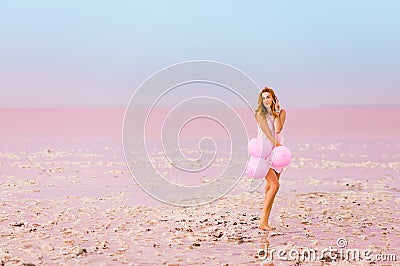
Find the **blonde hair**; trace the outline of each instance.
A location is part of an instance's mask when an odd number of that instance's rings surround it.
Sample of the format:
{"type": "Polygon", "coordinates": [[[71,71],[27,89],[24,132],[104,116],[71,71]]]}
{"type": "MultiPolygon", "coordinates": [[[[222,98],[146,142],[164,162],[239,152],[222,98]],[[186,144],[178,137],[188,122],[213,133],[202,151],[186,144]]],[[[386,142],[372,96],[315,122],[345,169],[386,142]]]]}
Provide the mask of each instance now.
{"type": "Polygon", "coordinates": [[[262,93],[269,92],[273,99],[271,106],[271,111],[274,118],[276,118],[278,117],[278,113],[276,111],[276,106],[277,98],[275,94],[274,90],[268,87],[265,87],[260,93],[258,99],[258,106],[256,110],[255,111],[255,115],[256,117],[259,113],[260,114],[265,118],[265,117],[267,113],[267,109],[263,104],[262,93]]]}

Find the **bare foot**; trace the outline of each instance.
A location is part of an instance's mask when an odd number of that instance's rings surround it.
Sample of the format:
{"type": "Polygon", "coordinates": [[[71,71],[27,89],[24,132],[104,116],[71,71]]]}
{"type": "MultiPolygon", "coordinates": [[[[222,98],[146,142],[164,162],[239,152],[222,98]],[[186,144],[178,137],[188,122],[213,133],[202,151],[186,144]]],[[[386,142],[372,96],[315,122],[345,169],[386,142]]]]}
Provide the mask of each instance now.
{"type": "Polygon", "coordinates": [[[264,225],[260,224],[258,228],[261,230],[266,231],[271,231],[276,229],[274,228],[273,228],[268,225],[262,224],[264,225]]]}

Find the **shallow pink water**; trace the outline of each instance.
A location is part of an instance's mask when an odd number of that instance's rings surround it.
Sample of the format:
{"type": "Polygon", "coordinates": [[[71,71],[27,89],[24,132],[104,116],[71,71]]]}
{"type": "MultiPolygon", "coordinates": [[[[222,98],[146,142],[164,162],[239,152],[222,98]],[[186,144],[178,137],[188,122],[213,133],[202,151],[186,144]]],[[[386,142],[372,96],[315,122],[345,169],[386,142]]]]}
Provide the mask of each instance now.
{"type": "MultiPolygon", "coordinates": [[[[60,140],[64,141],[85,140],[121,140],[122,128],[125,108],[114,108],[0,108],[0,124],[2,128],[0,135],[1,141],[21,141],[60,140]]],[[[313,139],[323,138],[332,140],[339,139],[392,138],[400,138],[400,107],[386,108],[364,107],[366,108],[326,108],[304,109],[287,109],[287,119],[285,127],[285,136],[290,139],[304,138],[313,139]]],[[[185,131],[191,136],[185,136],[186,140],[192,136],[202,136],[206,133],[214,132],[217,137],[225,136],[224,132],[217,129],[218,124],[197,120],[195,126],[189,124],[185,131]]],[[[246,125],[249,125],[250,136],[256,135],[256,125],[252,113],[248,110],[237,110],[246,125]]],[[[155,123],[154,128],[161,123],[169,110],[165,109],[155,109],[148,118],[155,123]]],[[[150,127],[150,138],[159,137],[159,131],[152,132],[150,127]]]]}
{"type": "MultiPolygon", "coordinates": [[[[294,165],[296,159],[313,160],[310,166],[301,169],[288,167],[284,175],[300,180],[308,176],[317,176],[321,179],[338,177],[348,175],[361,178],[374,177],[381,175],[393,175],[390,169],[361,169],[355,165],[344,168],[322,170],[317,164],[322,161],[351,164],[369,161],[387,163],[400,161],[400,126],[400,108],[330,108],[308,109],[287,109],[287,120],[284,131],[286,144],[291,148],[294,156],[294,165]],[[314,170],[312,163],[316,164],[314,170]]],[[[27,153],[40,150],[74,150],[78,152],[90,152],[101,156],[100,160],[125,163],[122,145],[122,131],[125,108],[0,108],[0,123],[2,127],[0,134],[0,144],[3,151],[27,153]]],[[[220,125],[209,120],[198,119],[195,123],[189,123],[182,130],[180,144],[184,155],[195,160],[199,155],[199,141],[202,137],[209,136],[215,139],[217,147],[217,157],[230,157],[229,137],[220,125]]],[[[165,109],[155,109],[149,116],[148,140],[150,155],[159,156],[162,148],[159,137],[162,123],[169,110],[165,109]]],[[[220,174],[224,164],[220,167],[208,169],[206,174],[202,173],[189,179],[172,171],[184,184],[200,185],[203,176],[210,181],[220,174]]],[[[236,110],[249,131],[249,138],[255,137],[257,128],[250,110],[236,110]]],[[[247,145],[247,138],[243,136],[243,145],[247,145]]],[[[176,141],[176,135],[166,141],[176,141]]],[[[122,165],[118,167],[127,171],[127,166],[122,165]]],[[[240,158],[246,160],[247,154],[243,154],[240,158]]],[[[232,130],[244,125],[235,125],[232,130]]]]}

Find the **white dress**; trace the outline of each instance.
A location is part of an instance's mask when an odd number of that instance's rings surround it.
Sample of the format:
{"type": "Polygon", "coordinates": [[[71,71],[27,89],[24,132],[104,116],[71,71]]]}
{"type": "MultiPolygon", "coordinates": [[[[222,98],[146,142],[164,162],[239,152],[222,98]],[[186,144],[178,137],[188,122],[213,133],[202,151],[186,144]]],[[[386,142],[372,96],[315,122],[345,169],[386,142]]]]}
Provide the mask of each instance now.
{"type": "MultiPolygon", "coordinates": [[[[274,153],[272,152],[270,156],[266,159],[268,163],[270,168],[274,169],[277,173],[281,173],[283,169],[283,167],[281,167],[273,166],[272,163],[274,153]]],[[[266,120],[271,133],[274,133],[275,131],[274,122],[274,117],[271,115],[266,115],[266,120]]],[[[270,141],[263,131],[262,130],[260,126],[258,124],[258,133],[257,137],[270,142],[270,141]]],[[[280,133],[277,134],[275,133],[275,139],[280,142],[283,146],[283,133],[282,135],[283,128],[280,133]]]]}

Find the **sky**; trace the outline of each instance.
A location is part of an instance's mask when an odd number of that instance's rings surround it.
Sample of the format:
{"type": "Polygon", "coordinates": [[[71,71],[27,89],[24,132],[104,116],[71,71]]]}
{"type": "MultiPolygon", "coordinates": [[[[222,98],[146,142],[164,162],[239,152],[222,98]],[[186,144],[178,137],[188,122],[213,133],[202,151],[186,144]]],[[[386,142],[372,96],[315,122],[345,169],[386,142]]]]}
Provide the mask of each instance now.
{"type": "Polygon", "coordinates": [[[387,106],[400,105],[400,5],[400,1],[357,1],[121,1],[23,1],[4,0],[0,9],[0,107],[127,106],[133,93],[151,75],[170,65],[192,60],[210,60],[224,63],[239,69],[253,79],[259,87],[269,86],[275,89],[282,105],[289,107],[354,106],[387,106]]]}

